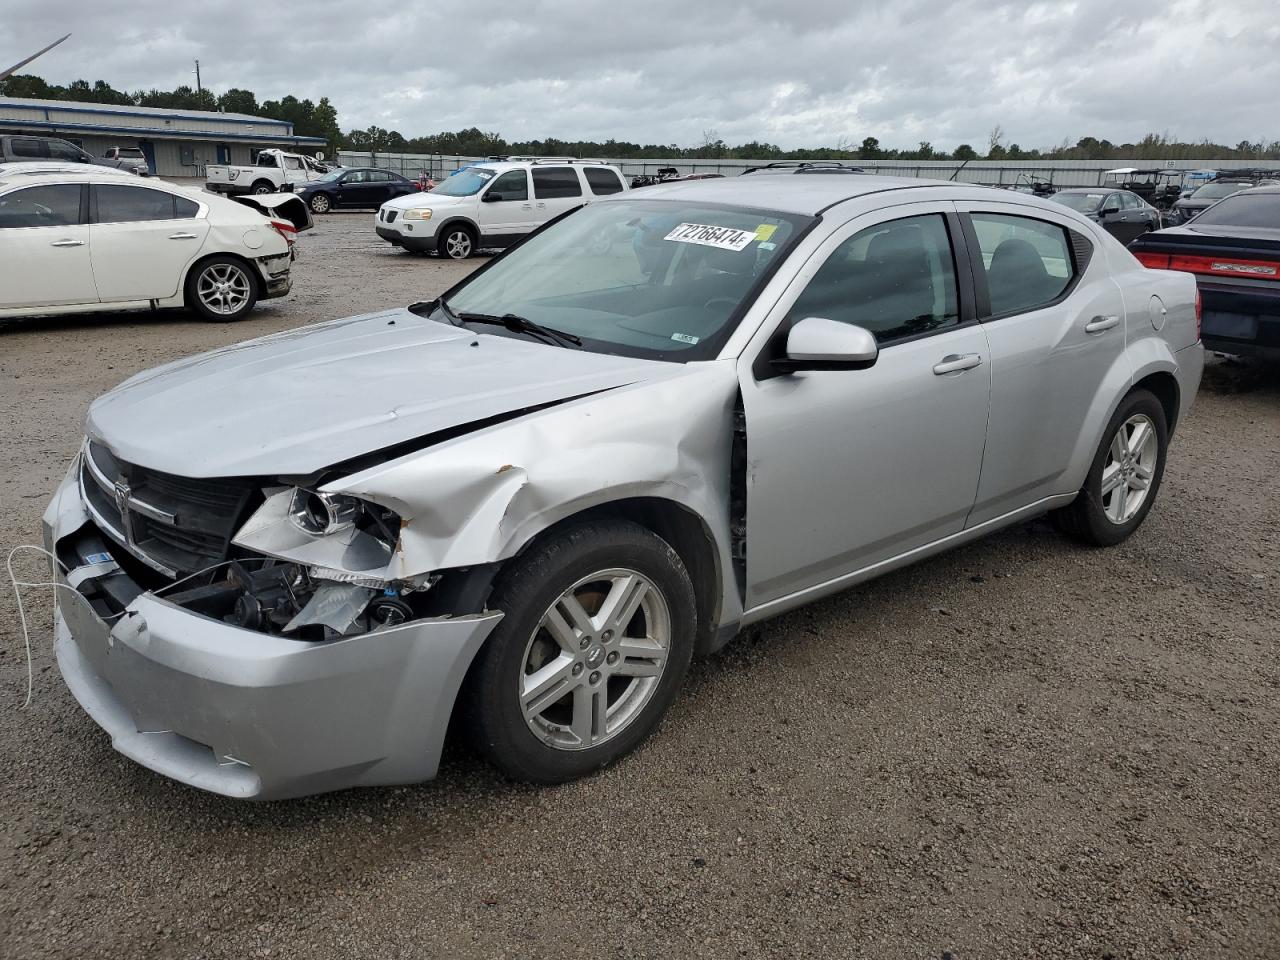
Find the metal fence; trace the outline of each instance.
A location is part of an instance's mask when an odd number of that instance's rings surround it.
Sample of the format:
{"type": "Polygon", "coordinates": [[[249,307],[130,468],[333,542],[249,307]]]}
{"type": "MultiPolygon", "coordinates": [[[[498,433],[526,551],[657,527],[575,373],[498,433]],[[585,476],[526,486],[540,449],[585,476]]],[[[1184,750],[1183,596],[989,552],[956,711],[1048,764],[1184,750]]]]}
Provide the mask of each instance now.
{"type": "MultiPolygon", "coordinates": [[[[1183,172],[1198,170],[1226,170],[1276,166],[1275,161],[1194,159],[1190,160],[1064,160],[992,161],[850,160],[846,162],[872,172],[888,175],[937,179],[980,184],[1012,184],[1034,180],[1048,181],[1059,187],[1098,185],[1107,170],[1129,167],[1144,169],[1160,168],[1183,172]]],[[[415,154],[345,151],[338,152],[338,162],[346,166],[377,166],[414,179],[424,172],[439,179],[462,167],[483,161],[488,158],[438,154],[415,154]]],[[[717,173],[727,176],[739,175],[749,167],[762,165],[769,161],[737,159],[677,159],[623,158],[604,161],[618,167],[629,177],[656,173],[659,168],[674,168],[682,174],[717,173]]]]}

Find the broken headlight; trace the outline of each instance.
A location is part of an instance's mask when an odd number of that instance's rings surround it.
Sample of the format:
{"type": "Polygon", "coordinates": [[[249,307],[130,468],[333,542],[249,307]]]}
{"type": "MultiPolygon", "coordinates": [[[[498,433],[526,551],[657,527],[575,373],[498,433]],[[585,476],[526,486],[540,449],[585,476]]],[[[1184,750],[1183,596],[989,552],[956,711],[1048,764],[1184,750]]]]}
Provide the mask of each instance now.
{"type": "Polygon", "coordinates": [[[351,496],[327,494],[299,487],[294,489],[290,503],[288,515],[291,522],[303,532],[313,536],[325,536],[337,533],[352,527],[364,511],[364,503],[351,496]]]}

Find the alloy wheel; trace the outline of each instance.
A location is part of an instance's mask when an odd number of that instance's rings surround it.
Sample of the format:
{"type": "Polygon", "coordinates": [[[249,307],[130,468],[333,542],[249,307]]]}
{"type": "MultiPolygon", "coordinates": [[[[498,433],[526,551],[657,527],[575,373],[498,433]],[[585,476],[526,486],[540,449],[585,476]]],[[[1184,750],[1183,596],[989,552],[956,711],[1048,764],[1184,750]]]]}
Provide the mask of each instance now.
{"type": "Polygon", "coordinates": [[[470,235],[459,229],[447,236],[445,242],[446,251],[449,257],[456,259],[463,259],[468,258],[472,250],[472,243],[470,235]]]}
{"type": "Polygon", "coordinates": [[[198,278],[196,290],[201,303],[216,315],[231,316],[243,309],[250,300],[251,282],[243,268],[227,263],[214,263],[205,268],[198,278]]]}
{"type": "Polygon", "coordinates": [[[671,647],[672,625],[668,604],[652,581],[632,569],[614,568],[587,575],[568,589],[546,610],[526,646],[518,689],[521,712],[530,730],[544,743],[559,750],[580,750],[596,746],[618,735],[638,717],[656,690],[665,669],[671,647]]]}
{"type": "Polygon", "coordinates": [[[1139,413],[1127,419],[1120,427],[1111,442],[1101,476],[1101,495],[1105,515],[1112,524],[1121,525],[1127,523],[1138,513],[1146,499],[1155,473],[1159,454],[1159,445],[1155,424],[1146,414],[1139,413]]]}
{"type": "Polygon", "coordinates": [[[317,194],[312,198],[311,205],[313,212],[322,214],[328,212],[330,207],[330,202],[327,196],[323,194],[317,194]]]}

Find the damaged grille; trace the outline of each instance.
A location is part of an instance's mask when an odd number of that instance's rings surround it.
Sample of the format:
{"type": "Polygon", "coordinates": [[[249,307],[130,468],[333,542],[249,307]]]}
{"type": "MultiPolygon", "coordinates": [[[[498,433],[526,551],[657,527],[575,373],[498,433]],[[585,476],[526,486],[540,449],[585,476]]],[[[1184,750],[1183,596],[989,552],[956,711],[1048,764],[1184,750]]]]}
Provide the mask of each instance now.
{"type": "Polygon", "coordinates": [[[99,527],[149,566],[169,576],[190,574],[226,559],[230,541],[260,484],[251,478],[199,479],[182,477],[119,461],[101,444],[90,442],[85,448],[81,468],[81,488],[86,504],[99,527]]]}

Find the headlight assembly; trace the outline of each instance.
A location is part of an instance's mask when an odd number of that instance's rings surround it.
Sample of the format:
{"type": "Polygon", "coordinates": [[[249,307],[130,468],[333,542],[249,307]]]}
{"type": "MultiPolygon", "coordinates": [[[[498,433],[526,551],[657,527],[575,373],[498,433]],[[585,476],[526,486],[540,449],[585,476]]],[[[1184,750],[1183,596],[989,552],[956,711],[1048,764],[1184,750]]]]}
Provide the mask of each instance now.
{"type": "Polygon", "coordinates": [[[402,219],[408,221],[423,221],[430,220],[432,216],[432,210],[428,208],[409,208],[404,213],[402,219]]]}
{"type": "Polygon", "coordinates": [[[349,496],[325,494],[297,487],[293,492],[288,513],[289,519],[298,529],[312,536],[327,536],[341,532],[353,526],[363,511],[363,504],[358,499],[349,496]]]}

